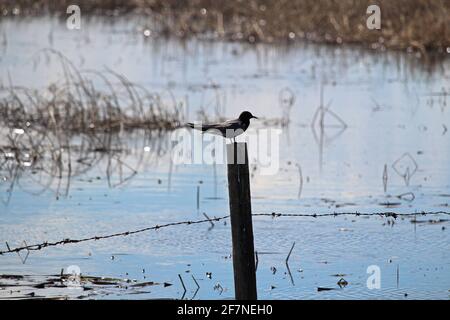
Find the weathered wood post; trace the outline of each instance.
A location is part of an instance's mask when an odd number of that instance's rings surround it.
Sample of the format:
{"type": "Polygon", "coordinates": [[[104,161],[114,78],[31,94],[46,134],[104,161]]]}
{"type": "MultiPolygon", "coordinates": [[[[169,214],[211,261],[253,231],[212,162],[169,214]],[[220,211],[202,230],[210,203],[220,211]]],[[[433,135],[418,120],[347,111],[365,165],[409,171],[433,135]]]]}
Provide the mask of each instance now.
{"type": "Polygon", "coordinates": [[[228,179],[229,195],[230,215],[232,234],[232,252],[234,276],[235,296],[236,300],[257,300],[257,294],[254,245],[252,221],[251,202],[247,143],[233,143],[227,145],[227,159],[228,179]]]}

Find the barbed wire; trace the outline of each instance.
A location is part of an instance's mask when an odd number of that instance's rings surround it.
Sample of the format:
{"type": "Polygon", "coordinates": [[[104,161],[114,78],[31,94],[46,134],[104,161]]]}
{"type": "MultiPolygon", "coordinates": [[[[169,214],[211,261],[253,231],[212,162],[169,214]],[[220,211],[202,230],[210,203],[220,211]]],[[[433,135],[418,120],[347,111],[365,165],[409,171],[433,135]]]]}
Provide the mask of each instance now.
{"type": "MultiPolygon", "coordinates": [[[[210,218],[205,214],[206,219],[181,221],[152,226],[130,231],[116,233],[105,235],[88,237],[77,239],[71,239],[67,238],[59,241],[51,242],[46,241],[41,243],[29,245],[26,244],[12,249],[6,241],[7,250],[0,250],[0,256],[9,253],[18,253],[23,250],[32,251],[40,250],[48,247],[52,247],[61,245],[100,240],[105,239],[123,236],[127,236],[153,230],[157,230],[170,227],[182,225],[190,225],[216,222],[230,218],[230,215],[226,215],[218,217],[210,218]]],[[[450,212],[442,211],[427,212],[399,213],[390,211],[386,212],[374,212],[370,213],[358,212],[344,212],[322,213],[279,213],[275,212],[269,213],[256,213],[251,215],[255,217],[270,217],[274,218],[281,217],[306,217],[310,218],[329,217],[334,217],[347,215],[358,216],[368,216],[391,217],[395,219],[398,217],[412,217],[428,215],[450,215],[450,212]]]]}
{"type": "Polygon", "coordinates": [[[294,213],[278,213],[274,212],[269,214],[270,213],[260,213],[252,214],[252,216],[262,216],[285,217],[314,217],[312,218],[321,217],[332,217],[345,215],[362,216],[374,216],[391,217],[395,218],[403,216],[403,217],[407,217],[425,215],[450,215],[450,212],[442,211],[434,211],[426,212],[424,211],[411,213],[398,213],[391,211],[384,212],[374,212],[370,213],[358,212],[338,212],[317,214],[313,213],[312,214],[294,213]]]}

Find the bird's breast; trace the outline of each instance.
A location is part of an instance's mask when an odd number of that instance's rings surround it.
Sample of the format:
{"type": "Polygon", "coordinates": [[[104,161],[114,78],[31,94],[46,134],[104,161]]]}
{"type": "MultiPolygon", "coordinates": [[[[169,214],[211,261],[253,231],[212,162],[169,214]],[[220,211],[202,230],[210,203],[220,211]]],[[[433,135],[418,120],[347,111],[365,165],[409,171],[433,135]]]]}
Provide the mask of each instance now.
{"type": "Polygon", "coordinates": [[[249,126],[249,123],[243,122],[242,124],[242,128],[245,132],[248,128],[249,126]]]}

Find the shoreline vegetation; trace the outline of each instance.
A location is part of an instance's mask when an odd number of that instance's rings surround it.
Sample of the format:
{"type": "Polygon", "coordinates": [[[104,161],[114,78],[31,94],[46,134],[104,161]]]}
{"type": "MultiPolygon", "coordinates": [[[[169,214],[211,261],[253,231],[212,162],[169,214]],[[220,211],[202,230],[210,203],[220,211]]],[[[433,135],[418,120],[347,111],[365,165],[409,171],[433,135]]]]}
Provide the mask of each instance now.
{"type": "Polygon", "coordinates": [[[159,131],[176,129],[183,118],[181,103],[177,101],[173,95],[170,103],[162,100],[159,94],[151,92],[144,87],[128,80],[125,76],[108,69],[104,72],[96,71],[79,71],[72,62],[59,52],[51,49],[46,49],[39,52],[48,58],[55,57],[60,63],[65,77],[57,82],[51,84],[44,90],[39,91],[32,88],[0,85],[0,123],[9,128],[20,128],[20,133],[33,129],[52,131],[60,135],[64,132],[70,136],[82,133],[106,133],[126,130],[143,129],[159,131]]]}
{"type": "Polygon", "coordinates": [[[97,166],[102,160],[106,161],[105,175],[110,187],[114,187],[124,184],[137,174],[137,169],[144,159],[145,148],[153,150],[158,157],[167,152],[167,142],[163,134],[178,127],[184,116],[181,103],[172,95],[170,101],[121,75],[109,69],[102,71],[89,70],[83,71],[79,70],[64,55],[52,49],[46,49],[39,52],[48,59],[53,58],[60,63],[64,76],[59,81],[50,83],[46,89],[40,90],[12,85],[0,85],[0,173],[4,183],[8,185],[4,202],[8,203],[15,186],[22,179],[30,179],[42,186],[42,190],[52,190],[57,198],[68,195],[72,179],[97,166]],[[137,164],[128,164],[126,158],[131,152],[128,142],[135,139],[133,133],[137,131],[142,140],[137,164]],[[118,172],[117,176],[113,176],[113,172],[118,172]]]}
{"type": "MultiPolygon", "coordinates": [[[[369,49],[383,51],[387,49],[399,50],[422,55],[435,54],[450,57],[450,1],[442,0],[298,0],[271,1],[267,0],[229,0],[225,1],[203,0],[188,0],[184,1],[170,0],[105,0],[99,1],[79,0],[76,4],[80,6],[82,18],[96,16],[116,17],[129,15],[145,17],[144,36],[172,36],[182,38],[194,37],[253,43],[291,43],[305,41],[335,45],[355,44],[369,49]],[[368,6],[376,4],[381,8],[381,30],[370,30],[366,24],[370,14],[366,13],[368,6]]],[[[26,0],[0,1],[0,12],[2,17],[8,16],[15,17],[26,16],[55,15],[63,19],[69,16],[66,11],[73,1],[26,0]]]]}

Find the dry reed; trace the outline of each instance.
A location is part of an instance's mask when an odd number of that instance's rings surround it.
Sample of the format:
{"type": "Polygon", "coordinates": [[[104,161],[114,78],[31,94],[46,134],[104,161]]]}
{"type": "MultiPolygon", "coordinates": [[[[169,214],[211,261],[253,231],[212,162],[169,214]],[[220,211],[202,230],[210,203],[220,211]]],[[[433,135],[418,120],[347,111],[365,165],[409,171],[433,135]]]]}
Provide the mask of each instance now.
{"type": "MultiPolygon", "coordinates": [[[[262,0],[231,0],[225,1],[203,0],[188,0],[184,1],[170,0],[109,0],[97,1],[79,0],[78,3],[83,15],[95,15],[118,16],[127,14],[141,15],[152,18],[147,20],[153,21],[154,34],[173,35],[181,37],[200,36],[250,42],[292,42],[300,39],[331,44],[361,44],[370,48],[383,50],[389,48],[425,52],[439,52],[445,55],[450,48],[450,1],[444,0],[285,0],[278,1],[262,0]],[[372,4],[380,5],[381,10],[382,26],[381,30],[369,30],[366,26],[367,15],[366,10],[372,4]]],[[[25,0],[11,1],[0,2],[0,9],[3,15],[36,15],[49,13],[66,17],[66,8],[72,1],[25,0]]]]}

